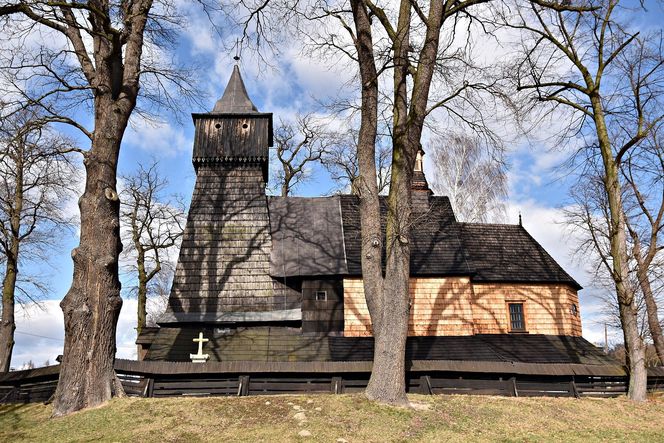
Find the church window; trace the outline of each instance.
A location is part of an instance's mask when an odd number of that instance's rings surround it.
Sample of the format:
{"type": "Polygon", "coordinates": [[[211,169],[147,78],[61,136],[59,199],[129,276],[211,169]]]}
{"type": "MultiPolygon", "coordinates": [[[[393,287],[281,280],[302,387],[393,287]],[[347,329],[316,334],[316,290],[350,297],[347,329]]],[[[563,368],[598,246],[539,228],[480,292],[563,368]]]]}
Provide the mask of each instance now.
{"type": "Polygon", "coordinates": [[[578,308],[576,304],[572,304],[570,308],[570,309],[572,316],[577,317],[578,315],[578,308]]]}
{"type": "Polygon", "coordinates": [[[510,331],[515,332],[522,332],[526,330],[523,303],[509,303],[508,308],[510,320],[510,331]]]}
{"type": "Polygon", "coordinates": [[[325,291],[316,291],[315,296],[315,300],[318,301],[326,301],[327,299],[327,292],[325,291]]]}

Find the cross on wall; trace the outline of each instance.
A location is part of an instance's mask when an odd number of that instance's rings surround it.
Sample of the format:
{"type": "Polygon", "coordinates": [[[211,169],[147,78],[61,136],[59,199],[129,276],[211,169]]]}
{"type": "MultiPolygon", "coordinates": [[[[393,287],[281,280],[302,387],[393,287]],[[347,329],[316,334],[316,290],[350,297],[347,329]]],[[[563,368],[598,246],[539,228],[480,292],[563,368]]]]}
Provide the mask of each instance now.
{"type": "Polygon", "coordinates": [[[209,339],[205,338],[204,339],[203,332],[199,332],[199,334],[198,338],[194,338],[192,341],[194,342],[198,342],[198,353],[195,355],[203,357],[203,351],[203,344],[209,341],[209,339]]]}

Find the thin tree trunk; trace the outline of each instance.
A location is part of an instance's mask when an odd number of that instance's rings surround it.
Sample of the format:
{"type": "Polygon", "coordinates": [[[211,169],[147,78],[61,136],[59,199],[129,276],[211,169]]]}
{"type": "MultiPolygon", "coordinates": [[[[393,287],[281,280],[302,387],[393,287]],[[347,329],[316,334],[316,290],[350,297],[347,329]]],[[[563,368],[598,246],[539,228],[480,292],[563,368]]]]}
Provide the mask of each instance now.
{"type": "Polygon", "coordinates": [[[138,267],[138,290],[137,297],[138,301],[137,314],[137,333],[139,336],[146,325],[146,320],[147,314],[146,310],[147,298],[147,283],[148,285],[147,276],[145,270],[145,258],[143,250],[139,248],[137,261],[138,267]]]}
{"type": "Polygon", "coordinates": [[[95,131],[92,146],[84,162],[87,174],[84,194],[79,201],[81,215],[80,246],[72,251],[74,273],[72,286],[60,304],[64,314],[65,332],[65,342],[62,367],[55,397],[53,416],[62,416],[83,408],[96,406],[119,394],[114,371],[114,366],[117,322],[122,304],[118,274],[118,257],[122,249],[119,232],[119,200],[116,188],[117,162],[122,138],[130,112],[119,109],[109,95],[96,99],[96,111],[95,131]]]}
{"type": "Polygon", "coordinates": [[[658,315],[658,307],[653,294],[651,283],[646,270],[642,269],[638,263],[637,266],[637,276],[641,290],[643,294],[646,308],[647,319],[650,332],[660,364],[664,364],[664,337],[658,315]]]}
{"type": "Polygon", "coordinates": [[[656,351],[660,363],[664,365],[664,338],[661,325],[658,316],[658,307],[654,297],[648,273],[648,270],[656,254],[657,238],[657,228],[658,222],[654,224],[650,240],[650,245],[644,257],[641,248],[641,241],[637,232],[632,229],[628,225],[628,229],[633,241],[633,255],[636,262],[636,271],[638,282],[644,298],[646,309],[646,313],[649,329],[656,351]]]}
{"type": "Polygon", "coordinates": [[[623,330],[630,380],[629,379],[628,397],[635,401],[645,401],[647,388],[647,374],[645,366],[645,345],[639,333],[638,322],[638,311],[634,295],[627,285],[629,275],[625,220],[623,215],[619,168],[613,156],[609,137],[604,118],[604,113],[599,95],[591,95],[594,117],[604,168],[604,185],[608,198],[610,217],[610,246],[612,261],[612,275],[616,289],[621,325],[623,330]]]}
{"type": "Polygon", "coordinates": [[[21,225],[21,218],[24,202],[24,180],[25,154],[23,141],[20,141],[16,151],[16,181],[14,185],[14,193],[13,206],[10,211],[10,226],[11,234],[9,248],[6,260],[6,270],[2,288],[2,317],[0,321],[0,372],[9,372],[13,350],[15,342],[14,335],[16,327],[15,320],[15,292],[18,274],[18,263],[20,247],[21,225]]]}
{"type": "Polygon", "coordinates": [[[14,332],[16,328],[15,321],[15,288],[17,276],[17,267],[14,258],[7,258],[6,270],[2,288],[2,316],[0,324],[0,372],[9,372],[14,343],[14,332]]]}
{"type": "Polygon", "coordinates": [[[289,191],[289,180],[286,175],[281,186],[281,197],[288,197],[289,191]]]}
{"type": "Polygon", "coordinates": [[[138,295],[137,321],[137,335],[140,335],[146,325],[146,319],[147,315],[146,306],[146,288],[139,286],[138,295]]]}

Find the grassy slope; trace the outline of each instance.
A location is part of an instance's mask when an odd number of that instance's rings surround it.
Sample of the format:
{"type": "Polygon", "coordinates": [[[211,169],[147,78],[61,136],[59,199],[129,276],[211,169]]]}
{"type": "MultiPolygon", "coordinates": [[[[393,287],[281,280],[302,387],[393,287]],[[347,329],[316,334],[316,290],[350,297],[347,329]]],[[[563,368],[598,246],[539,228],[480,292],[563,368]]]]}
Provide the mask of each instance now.
{"type": "Polygon", "coordinates": [[[412,400],[421,405],[428,405],[428,410],[408,410],[377,406],[368,402],[361,395],[317,395],[225,398],[120,399],[98,409],[81,412],[65,418],[49,420],[51,407],[40,404],[0,406],[0,441],[170,441],[174,442],[217,441],[319,441],[334,442],[340,437],[350,442],[417,441],[650,441],[664,441],[664,399],[660,398],[641,405],[631,403],[623,398],[615,399],[510,398],[478,396],[412,396],[412,400]],[[307,419],[303,422],[294,416],[298,411],[293,406],[302,408],[307,419]],[[312,437],[302,438],[297,435],[303,429],[310,430],[312,437]]]}

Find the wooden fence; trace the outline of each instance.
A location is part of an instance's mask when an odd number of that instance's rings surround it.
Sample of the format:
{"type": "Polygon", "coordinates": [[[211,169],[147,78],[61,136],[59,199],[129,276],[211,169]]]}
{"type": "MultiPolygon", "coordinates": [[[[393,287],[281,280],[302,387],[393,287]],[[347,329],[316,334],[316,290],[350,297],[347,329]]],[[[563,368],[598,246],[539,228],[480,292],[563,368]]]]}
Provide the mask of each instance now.
{"type": "MultiPolygon", "coordinates": [[[[289,372],[287,364],[269,372],[255,372],[263,367],[254,363],[252,372],[214,373],[203,367],[178,364],[143,365],[125,360],[116,365],[116,371],[128,395],[141,397],[206,396],[238,396],[306,393],[331,393],[336,394],[362,392],[366,387],[370,372],[356,364],[345,366],[336,365],[327,367],[337,372],[325,372],[325,368],[321,367],[321,372],[289,372]]],[[[561,370],[551,369],[552,375],[540,374],[540,369],[529,374],[436,371],[434,365],[427,364],[431,369],[426,371],[412,370],[407,373],[407,392],[429,395],[452,394],[519,396],[587,397],[612,397],[626,394],[627,376],[574,374],[560,375],[561,370]]],[[[0,403],[24,403],[49,401],[57,386],[58,365],[29,371],[17,371],[0,376],[0,403]]],[[[648,384],[650,390],[664,390],[664,368],[656,368],[649,376],[648,384]]]]}

